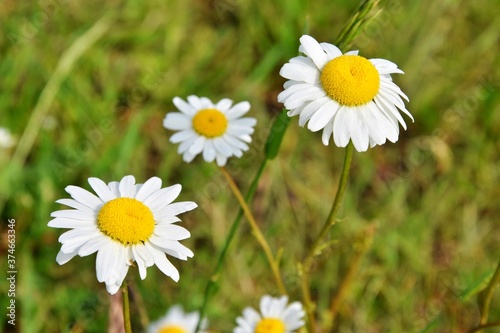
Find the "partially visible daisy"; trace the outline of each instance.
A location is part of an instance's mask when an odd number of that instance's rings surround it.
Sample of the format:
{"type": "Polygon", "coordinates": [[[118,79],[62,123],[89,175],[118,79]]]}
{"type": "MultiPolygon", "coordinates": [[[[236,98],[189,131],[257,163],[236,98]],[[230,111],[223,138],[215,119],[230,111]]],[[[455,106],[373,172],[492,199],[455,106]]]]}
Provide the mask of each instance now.
{"type": "Polygon", "coordinates": [[[304,311],[300,302],[294,302],[288,305],[288,297],[284,296],[276,298],[266,295],[261,298],[260,305],[260,313],[250,307],[245,308],[243,312],[243,316],[236,319],[238,325],[233,331],[233,333],[290,333],[295,331],[304,325],[304,311]]]}
{"type": "Polygon", "coordinates": [[[12,135],[9,130],[9,129],[2,127],[0,127],[0,147],[3,148],[7,149],[12,147],[15,143],[15,141],[12,135]]]}
{"type": "MultiPolygon", "coordinates": [[[[147,333],[195,333],[196,327],[200,316],[198,312],[185,313],[180,305],[176,305],[171,307],[165,316],[154,322],[150,324],[147,330],[147,333]]],[[[203,318],[199,332],[203,333],[207,326],[207,320],[203,318]]]]}
{"type": "Polygon", "coordinates": [[[73,229],[62,234],[58,239],[62,246],[56,260],[61,266],[77,255],[83,257],[97,252],[96,263],[96,275],[99,282],[104,282],[109,293],[114,294],[118,291],[129,269],[136,262],[141,279],[146,278],[146,268],[155,265],[165,274],[175,281],[179,281],[179,271],[170,263],[165,254],[184,260],[193,256],[193,252],[178,242],[191,236],[185,228],[173,224],[181,220],[175,216],[198,207],[194,202],[181,202],[171,203],[180,195],[181,188],[179,184],[161,189],[162,181],[157,177],[150,178],[143,184],[135,184],[134,176],[126,176],[119,182],[111,182],[107,184],[97,178],[89,178],[88,182],[98,196],[80,187],[69,186],[65,189],[73,199],[62,199],[55,201],[75,209],[54,211],[51,216],[55,218],[48,223],[49,227],[73,229]]]}
{"type": "Polygon", "coordinates": [[[191,95],[187,97],[187,102],[178,97],[173,98],[173,103],[181,112],[171,112],[167,114],[162,125],[167,129],[177,131],[169,140],[173,143],[180,143],[178,153],[183,155],[183,161],[190,163],[200,152],[206,162],[216,161],[219,166],[224,166],[230,156],[242,157],[243,152],[249,149],[247,143],[251,142],[251,135],[257,119],[250,117],[240,118],[250,110],[250,104],[246,101],[235,104],[229,99],[223,99],[214,105],[208,98],[191,95]]]}
{"type": "Polygon", "coordinates": [[[397,142],[399,133],[399,123],[406,130],[406,125],[399,111],[400,110],[413,120],[412,116],[405,106],[402,97],[409,102],[408,98],[392,80],[391,74],[404,73],[393,63],[384,59],[367,59],[358,55],[358,51],[351,51],[344,54],[334,45],[326,43],[319,43],[312,37],[305,35],[300,38],[301,43],[299,51],[306,55],[295,57],[281,68],[280,75],[289,80],[284,85],[285,90],[278,95],[278,101],[284,103],[290,117],[299,115],[299,125],[303,126],[308,122],[307,127],[314,132],[323,129],[322,142],[327,146],[332,135],[336,146],[345,147],[351,139],[357,151],[365,151],[370,147],[384,144],[387,139],[392,142],[397,142]]]}

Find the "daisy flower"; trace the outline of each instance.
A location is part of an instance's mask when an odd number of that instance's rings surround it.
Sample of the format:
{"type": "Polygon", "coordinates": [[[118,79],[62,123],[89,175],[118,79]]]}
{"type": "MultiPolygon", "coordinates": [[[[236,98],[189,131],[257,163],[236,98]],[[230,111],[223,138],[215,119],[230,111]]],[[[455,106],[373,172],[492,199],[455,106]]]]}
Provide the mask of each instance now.
{"type": "MultiPolygon", "coordinates": [[[[195,333],[196,328],[199,318],[199,312],[184,313],[182,306],[176,305],[171,307],[165,316],[154,322],[150,324],[147,330],[147,333],[195,333]]],[[[207,324],[207,319],[202,320],[201,328],[198,332],[203,333],[206,328],[207,324]]]]}
{"type": "Polygon", "coordinates": [[[97,252],[96,263],[96,274],[98,282],[105,282],[108,293],[115,294],[121,286],[130,266],[135,262],[138,268],[141,279],[145,279],[147,267],[155,265],[166,275],[178,282],[179,273],[167,258],[165,254],[184,260],[193,256],[193,252],[178,242],[191,236],[185,228],[173,224],[181,220],[175,216],[198,207],[194,202],[181,202],[171,203],[180,195],[181,188],[179,184],[161,189],[162,181],[157,177],[150,178],[143,184],[135,184],[134,176],[126,176],[119,182],[111,182],[107,184],[97,178],[89,178],[88,182],[98,196],[78,186],[68,186],[65,190],[73,199],[62,199],[55,201],[74,209],[54,211],[50,216],[55,218],[48,223],[49,227],[71,229],[60,236],[59,241],[62,245],[56,260],[61,266],[77,255],[83,257],[97,252]]]}
{"type": "Polygon", "coordinates": [[[180,143],[178,153],[183,155],[183,161],[190,163],[200,152],[206,162],[216,161],[219,166],[224,166],[230,156],[242,157],[243,152],[249,149],[247,144],[252,140],[250,135],[254,132],[253,127],[256,123],[256,119],[250,117],[240,118],[250,110],[250,104],[246,101],[235,104],[229,99],[223,99],[214,105],[208,98],[191,95],[187,97],[187,102],[178,97],[173,98],[173,103],[181,112],[171,112],[167,114],[162,125],[167,129],[177,131],[169,140],[173,143],[180,143]]]}
{"type": "Polygon", "coordinates": [[[238,325],[233,331],[233,333],[290,333],[295,331],[304,325],[303,317],[305,313],[300,302],[294,302],[287,306],[288,301],[288,297],[284,296],[276,298],[266,295],[261,298],[260,305],[260,313],[250,307],[245,308],[243,312],[243,316],[236,319],[238,325]]]}
{"type": "Polygon", "coordinates": [[[358,55],[358,51],[351,51],[344,54],[335,46],[327,43],[319,43],[312,37],[305,35],[300,38],[301,45],[299,49],[305,56],[294,57],[280,69],[280,75],[288,80],[284,85],[284,90],[278,96],[278,101],[284,103],[290,117],[299,115],[299,125],[303,126],[308,122],[307,128],[314,132],[323,129],[322,138],[324,145],[328,145],[332,135],[336,146],[345,147],[351,139],[357,151],[362,152],[373,146],[385,144],[387,138],[390,142],[397,142],[399,133],[399,123],[406,130],[406,125],[399,111],[400,110],[413,120],[412,116],[405,106],[402,97],[409,102],[408,98],[392,80],[391,74],[404,73],[393,63],[384,59],[367,59],[358,55]]]}

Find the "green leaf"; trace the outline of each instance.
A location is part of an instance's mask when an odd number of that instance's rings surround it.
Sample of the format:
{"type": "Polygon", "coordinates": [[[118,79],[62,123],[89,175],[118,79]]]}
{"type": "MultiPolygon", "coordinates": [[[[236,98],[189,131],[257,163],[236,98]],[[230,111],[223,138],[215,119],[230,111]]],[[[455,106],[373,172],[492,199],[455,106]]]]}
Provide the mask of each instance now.
{"type": "Polygon", "coordinates": [[[494,273],[494,271],[493,270],[483,274],[478,280],[476,280],[471,284],[460,294],[460,298],[463,302],[468,300],[473,296],[479,293],[486,288],[494,273]]]}
{"type": "Polygon", "coordinates": [[[283,109],[282,111],[274,121],[268,136],[265,146],[265,154],[266,158],[270,160],[274,159],[277,155],[285,132],[291,119],[287,115],[287,110],[283,109]]]}

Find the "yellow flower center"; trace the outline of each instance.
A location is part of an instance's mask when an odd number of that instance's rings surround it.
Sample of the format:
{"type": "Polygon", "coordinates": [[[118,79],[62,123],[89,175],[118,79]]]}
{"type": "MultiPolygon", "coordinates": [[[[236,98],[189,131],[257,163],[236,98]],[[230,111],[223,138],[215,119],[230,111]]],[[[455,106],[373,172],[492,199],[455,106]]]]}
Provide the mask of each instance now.
{"type": "Polygon", "coordinates": [[[282,320],[275,318],[263,318],[257,325],[254,331],[254,333],[284,333],[285,331],[285,326],[282,320]]]}
{"type": "Polygon", "coordinates": [[[225,115],[221,111],[214,109],[209,108],[200,110],[193,118],[192,122],[194,130],[199,134],[208,138],[212,138],[220,136],[224,134],[228,125],[228,121],[225,115]]]}
{"type": "Polygon", "coordinates": [[[161,328],[156,332],[159,333],[187,333],[187,331],[183,328],[179,326],[171,325],[167,326],[165,326],[161,328]]]}
{"type": "Polygon", "coordinates": [[[123,197],[111,200],[103,205],[98,214],[97,223],[100,230],[105,234],[113,239],[118,241],[124,245],[135,244],[148,240],[154,230],[155,222],[154,217],[150,209],[144,204],[136,199],[123,197]]]}
{"type": "Polygon", "coordinates": [[[365,58],[357,55],[343,55],[329,61],[324,67],[321,73],[320,79],[323,87],[328,96],[342,105],[350,106],[354,106],[366,104],[374,98],[379,91],[380,81],[380,76],[377,70],[373,64],[365,58]]]}

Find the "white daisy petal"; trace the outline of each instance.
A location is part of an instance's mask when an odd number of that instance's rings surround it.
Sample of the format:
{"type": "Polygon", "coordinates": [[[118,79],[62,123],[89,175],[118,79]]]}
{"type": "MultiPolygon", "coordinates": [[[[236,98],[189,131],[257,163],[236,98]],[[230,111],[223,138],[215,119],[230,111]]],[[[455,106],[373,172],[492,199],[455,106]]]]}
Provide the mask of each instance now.
{"type": "Polygon", "coordinates": [[[164,253],[162,251],[158,250],[154,247],[146,243],[146,246],[150,252],[153,256],[155,264],[164,274],[170,277],[176,282],[178,282],[179,278],[179,273],[177,269],[171,263],[166,257],[164,253]]]}
{"type": "Polygon", "coordinates": [[[114,253],[112,249],[114,244],[111,242],[109,242],[97,252],[96,261],[96,274],[98,282],[104,282],[111,275],[112,271],[114,258],[117,254],[114,253]]]}
{"type": "MultiPolygon", "coordinates": [[[[77,228],[64,232],[57,240],[61,243],[65,243],[70,241],[77,240],[83,238],[89,238],[89,235],[93,236],[92,235],[98,232],[98,231],[99,230],[92,226],[84,228],[77,228]]],[[[68,253],[67,251],[64,252],[68,253]]]]}
{"type": "Polygon", "coordinates": [[[369,146],[369,135],[368,130],[366,126],[362,121],[360,115],[360,109],[356,110],[351,110],[355,112],[349,112],[348,117],[349,134],[356,150],[359,152],[363,152],[367,150],[369,146]]]}
{"type": "Polygon", "coordinates": [[[342,55],[342,53],[340,49],[334,45],[327,43],[320,43],[320,45],[326,53],[328,56],[330,60],[342,55]]]}
{"type": "Polygon", "coordinates": [[[79,253],[76,251],[72,253],[64,253],[61,251],[57,254],[56,258],[56,262],[60,265],[62,265],[68,262],[69,261],[79,253]]]}
{"type": "Polygon", "coordinates": [[[108,183],[108,188],[109,186],[110,190],[116,198],[119,197],[120,197],[119,184],[119,182],[115,181],[113,181],[108,183]]]}
{"type": "Polygon", "coordinates": [[[292,80],[302,81],[308,83],[312,84],[316,82],[319,78],[320,74],[317,69],[301,64],[290,63],[286,63],[281,69],[279,74],[283,77],[292,80]]]}
{"type": "Polygon", "coordinates": [[[333,132],[333,120],[332,120],[324,127],[322,135],[322,141],[325,146],[329,146],[329,142],[333,132]]]}
{"type": "Polygon", "coordinates": [[[346,147],[350,140],[349,129],[347,119],[348,114],[349,110],[345,107],[341,106],[338,110],[334,120],[333,126],[334,140],[335,144],[339,147],[346,147]]]}
{"type": "Polygon", "coordinates": [[[107,185],[101,180],[97,178],[93,177],[92,177],[87,180],[92,188],[101,199],[105,202],[107,202],[115,198],[115,197],[107,185]]]}
{"type": "Polygon", "coordinates": [[[61,210],[51,213],[51,217],[59,218],[72,219],[77,220],[90,221],[95,220],[96,216],[95,212],[91,212],[74,210],[61,210]]]}
{"type": "Polygon", "coordinates": [[[195,114],[196,112],[195,108],[190,104],[178,97],[174,97],[173,102],[176,107],[183,113],[189,116],[191,116],[195,114]]]}
{"type": "Polygon", "coordinates": [[[78,252],[78,255],[82,257],[92,254],[96,252],[110,241],[107,237],[108,236],[100,235],[91,239],[83,245],[81,247],[78,252]]]}
{"type": "Polygon", "coordinates": [[[189,138],[182,142],[181,143],[178,148],[178,152],[179,154],[183,154],[188,151],[188,150],[192,145],[198,136],[198,135],[193,133],[193,136],[189,138]]]}
{"type": "Polygon", "coordinates": [[[309,129],[314,132],[318,131],[322,129],[332,120],[340,106],[334,101],[328,101],[328,102],[319,107],[313,115],[309,121],[308,126],[309,129]]]}
{"type": "Polygon", "coordinates": [[[200,98],[199,97],[194,95],[191,95],[187,97],[188,103],[192,105],[193,108],[198,111],[204,108],[200,98]]]}
{"type": "MultiPolygon", "coordinates": [[[[226,115],[229,120],[233,120],[238,118],[242,116],[247,113],[250,109],[250,103],[246,101],[241,102],[236,104],[226,112],[226,115]]],[[[255,118],[250,118],[253,119],[255,118]]]]}
{"type": "Polygon", "coordinates": [[[215,108],[215,106],[208,98],[204,97],[200,97],[201,105],[202,103],[202,108],[206,109],[211,108],[215,108]]]}
{"type": "Polygon", "coordinates": [[[233,102],[231,99],[225,98],[221,100],[215,105],[215,108],[219,110],[224,113],[230,109],[233,102]]]}
{"type": "Polygon", "coordinates": [[[143,254],[147,253],[144,246],[140,246],[134,245],[131,248],[133,257],[139,270],[139,273],[142,280],[146,279],[147,273],[147,269],[146,263],[143,259],[143,257],[140,252],[141,252],[142,250],[143,254]]]}
{"type": "Polygon", "coordinates": [[[177,225],[169,224],[165,225],[161,225],[156,226],[154,233],[159,236],[174,240],[181,240],[186,239],[190,237],[190,232],[184,228],[177,225]]]}
{"type": "Polygon", "coordinates": [[[231,146],[227,144],[228,143],[221,139],[223,138],[217,138],[212,141],[213,145],[217,152],[225,156],[231,156],[232,154],[232,150],[231,146]]]}
{"type": "MultiPolygon", "coordinates": [[[[169,187],[161,189],[153,193],[145,199],[144,199],[143,203],[149,207],[153,212],[158,212],[161,208],[165,207],[174,201],[179,195],[183,187],[179,184],[176,184],[169,187]]],[[[177,214],[172,214],[175,215],[177,214]]]]}
{"type": "Polygon", "coordinates": [[[135,188],[135,179],[134,177],[129,175],[122,178],[119,185],[119,189],[121,196],[121,197],[125,197],[134,198],[136,193],[135,188]]]}
{"type": "Polygon", "coordinates": [[[203,151],[203,157],[206,162],[213,162],[216,156],[216,151],[212,140],[211,140],[207,142],[204,150],[203,151]]]}
{"type": "Polygon", "coordinates": [[[80,211],[91,213],[92,213],[96,210],[94,209],[89,207],[75,200],[71,199],[60,199],[56,201],[58,203],[69,207],[74,208],[80,211]]]}
{"type": "Polygon", "coordinates": [[[143,201],[147,198],[152,194],[160,190],[162,184],[162,180],[160,178],[156,177],[152,177],[143,184],[137,192],[135,196],[135,200],[143,201]]]}
{"type": "Polygon", "coordinates": [[[166,129],[173,130],[186,130],[191,128],[192,124],[191,118],[188,116],[182,113],[178,112],[169,112],[171,113],[167,113],[163,121],[163,125],[166,129]]]}
{"type": "Polygon", "coordinates": [[[196,155],[200,153],[204,148],[205,143],[207,140],[208,139],[202,136],[199,136],[194,142],[188,151],[191,154],[196,155]]]}
{"type": "Polygon", "coordinates": [[[228,144],[238,149],[245,151],[247,151],[249,148],[247,144],[241,141],[236,137],[234,137],[230,135],[225,135],[223,138],[228,144]]]}
{"type": "Polygon", "coordinates": [[[70,196],[78,202],[92,209],[94,209],[101,206],[104,202],[99,198],[93,194],[88,191],[78,187],[74,186],[66,186],[65,190],[70,196]]]}
{"type": "Polygon", "coordinates": [[[323,49],[315,39],[307,35],[303,35],[300,39],[301,44],[301,48],[298,49],[305,54],[313,60],[318,69],[322,69],[325,64],[327,63],[328,59],[323,49]]]}
{"type": "Polygon", "coordinates": [[[197,206],[197,204],[193,202],[177,202],[172,204],[171,204],[157,211],[155,215],[155,218],[161,219],[162,217],[166,215],[167,216],[178,215],[191,210],[195,209],[197,206]]]}
{"type": "Polygon", "coordinates": [[[50,221],[48,224],[49,227],[58,228],[88,228],[95,225],[95,221],[93,220],[83,220],[77,219],[59,218],[59,217],[50,221]]]}
{"type": "Polygon", "coordinates": [[[293,109],[301,105],[305,102],[318,99],[326,95],[325,94],[324,91],[318,87],[314,86],[310,86],[288,97],[284,103],[286,108],[293,109]]]}
{"type": "Polygon", "coordinates": [[[221,154],[217,154],[216,159],[217,165],[220,167],[225,166],[225,165],[227,162],[227,158],[226,156],[221,154]]]}
{"type": "Polygon", "coordinates": [[[188,139],[193,137],[197,135],[196,134],[192,129],[188,129],[186,130],[182,130],[176,133],[170,137],[169,141],[175,144],[181,142],[188,140],[188,139]]]}
{"type": "Polygon", "coordinates": [[[183,245],[176,241],[167,240],[164,238],[158,237],[160,236],[153,235],[150,239],[150,243],[154,245],[158,248],[165,252],[166,251],[174,252],[184,257],[192,257],[194,256],[193,252],[183,245]]]}
{"type": "Polygon", "coordinates": [[[303,127],[307,121],[311,120],[310,119],[315,113],[318,109],[331,102],[332,102],[329,98],[325,97],[311,101],[310,103],[306,104],[299,117],[299,126],[303,127]]]}

